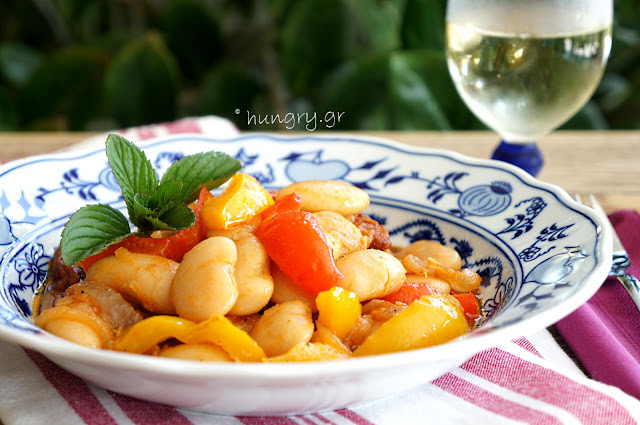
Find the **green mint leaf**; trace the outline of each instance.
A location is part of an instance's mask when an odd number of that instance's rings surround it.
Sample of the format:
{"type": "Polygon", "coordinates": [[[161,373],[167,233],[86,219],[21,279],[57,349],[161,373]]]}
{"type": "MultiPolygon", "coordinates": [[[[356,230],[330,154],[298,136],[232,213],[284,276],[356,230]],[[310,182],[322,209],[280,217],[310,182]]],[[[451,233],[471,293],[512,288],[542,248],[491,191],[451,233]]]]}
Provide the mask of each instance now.
{"type": "Polygon", "coordinates": [[[176,204],[160,215],[158,219],[170,226],[173,229],[178,230],[188,228],[195,224],[195,216],[191,208],[183,204],[176,204]]]}
{"type": "Polygon", "coordinates": [[[134,206],[136,206],[137,211],[140,211],[140,214],[144,216],[145,215],[152,214],[156,207],[153,205],[153,201],[151,196],[145,195],[138,193],[134,194],[134,206]]]}
{"type": "MultiPolygon", "coordinates": [[[[144,224],[139,228],[151,228],[154,230],[179,230],[187,228],[191,226],[195,223],[195,216],[191,209],[187,206],[182,204],[173,203],[167,207],[161,215],[149,215],[144,217],[144,224]]],[[[145,234],[141,231],[141,235],[145,236],[145,234]]]]}
{"type": "Polygon", "coordinates": [[[154,226],[148,221],[149,216],[154,218],[158,216],[158,214],[156,210],[147,206],[151,201],[151,197],[139,194],[134,194],[134,201],[132,207],[133,211],[133,215],[130,214],[131,221],[138,229],[140,233],[149,235],[154,230],[154,226]]]}
{"type": "Polygon", "coordinates": [[[130,218],[134,224],[138,221],[134,205],[134,196],[138,194],[150,196],[156,189],[158,185],[158,179],[155,170],[146,156],[137,146],[121,136],[115,134],[111,134],[107,137],[106,146],[106,153],[113,173],[122,191],[130,218]]]}
{"type": "Polygon", "coordinates": [[[151,196],[139,194],[134,195],[134,201],[133,208],[135,217],[132,221],[135,226],[138,227],[138,233],[148,236],[155,230],[177,230],[171,223],[165,223],[157,218],[178,204],[175,200],[178,196],[182,187],[182,182],[171,181],[165,183],[157,188],[151,196]]]}
{"type": "Polygon", "coordinates": [[[137,221],[134,223],[138,229],[137,234],[141,236],[148,236],[155,230],[180,230],[192,226],[195,222],[195,216],[192,210],[185,205],[172,200],[167,203],[152,209],[149,205],[156,202],[152,198],[137,194],[134,199],[134,208],[137,221]]]}
{"type": "Polygon", "coordinates": [[[159,211],[167,208],[169,204],[175,203],[182,187],[182,182],[170,181],[172,182],[166,182],[160,186],[150,195],[144,195],[137,192],[134,196],[134,205],[136,205],[136,213],[139,213],[141,219],[144,215],[152,215],[157,216],[159,211]]]}
{"type": "Polygon", "coordinates": [[[161,180],[161,185],[169,181],[179,181],[183,182],[183,186],[180,192],[180,196],[176,200],[183,203],[188,204],[196,199],[200,190],[203,186],[211,190],[221,185],[226,181],[242,167],[241,163],[236,159],[224,153],[212,151],[185,156],[171,165],[164,174],[161,180]]]}
{"type": "Polygon", "coordinates": [[[66,265],[72,265],[102,251],[112,244],[119,242],[129,236],[131,232],[127,219],[121,212],[110,206],[102,204],[84,206],[71,216],[63,229],[60,247],[63,261],[66,265]]]}
{"type": "MultiPolygon", "coordinates": [[[[145,223],[146,223],[144,227],[148,229],[159,230],[167,230],[172,231],[176,229],[169,225],[161,221],[158,217],[148,216],[143,219],[145,223]]],[[[148,232],[137,232],[136,235],[142,237],[149,237],[152,232],[146,231],[148,232]]]]}
{"type": "Polygon", "coordinates": [[[152,196],[154,204],[154,208],[160,208],[170,203],[178,200],[181,191],[184,184],[179,181],[165,181],[159,186],[152,196]]]}

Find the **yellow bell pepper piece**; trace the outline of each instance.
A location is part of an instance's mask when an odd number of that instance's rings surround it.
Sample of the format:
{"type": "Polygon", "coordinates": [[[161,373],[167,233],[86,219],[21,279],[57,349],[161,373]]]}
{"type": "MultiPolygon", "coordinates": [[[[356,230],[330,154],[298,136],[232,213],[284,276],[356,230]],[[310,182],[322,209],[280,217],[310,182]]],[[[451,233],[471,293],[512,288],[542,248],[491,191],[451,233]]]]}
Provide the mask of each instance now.
{"type": "Polygon", "coordinates": [[[346,354],[328,345],[320,343],[300,342],[283,354],[263,360],[266,362],[291,362],[314,361],[324,361],[344,359],[348,357],[346,354]]]}
{"type": "Polygon", "coordinates": [[[356,322],[362,311],[362,307],[357,294],[339,287],[334,287],[329,290],[319,293],[316,299],[316,304],[319,312],[318,321],[325,326],[339,338],[344,338],[356,322]]]}
{"type": "Polygon", "coordinates": [[[183,341],[196,325],[194,322],[174,316],[159,315],[149,317],[125,328],[115,340],[113,344],[113,349],[119,351],[124,351],[132,353],[145,353],[155,345],[169,338],[176,338],[183,341]]]}
{"type": "Polygon", "coordinates": [[[175,338],[184,343],[194,344],[203,343],[210,343],[220,346],[233,360],[254,362],[259,361],[266,357],[264,352],[248,334],[235,326],[225,317],[215,313],[208,320],[198,323],[172,316],[153,316],[136,323],[126,328],[116,339],[113,346],[115,350],[137,353],[145,353],[155,345],[169,338],[175,338]]]}
{"type": "Polygon", "coordinates": [[[262,360],[266,355],[261,347],[245,332],[237,327],[225,317],[219,314],[214,314],[207,320],[198,325],[197,329],[192,332],[185,343],[200,343],[207,342],[215,344],[219,346],[230,355],[231,358],[237,361],[248,362],[257,362],[262,360]]]}
{"type": "Polygon", "coordinates": [[[463,310],[458,301],[448,295],[432,294],[415,300],[406,308],[380,326],[373,334],[369,335],[361,345],[353,352],[353,356],[361,356],[387,353],[427,347],[443,343],[469,332],[463,310]]]}
{"type": "Polygon", "coordinates": [[[228,184],[219,196],[208,199],[204,204],[201,213],[206,230],[219,230],[228,229],[233,226],[248,221],[274,203],[273,197],[260,184],[254,177],[244,173],[237,173],[231,179],[228,184]]]}

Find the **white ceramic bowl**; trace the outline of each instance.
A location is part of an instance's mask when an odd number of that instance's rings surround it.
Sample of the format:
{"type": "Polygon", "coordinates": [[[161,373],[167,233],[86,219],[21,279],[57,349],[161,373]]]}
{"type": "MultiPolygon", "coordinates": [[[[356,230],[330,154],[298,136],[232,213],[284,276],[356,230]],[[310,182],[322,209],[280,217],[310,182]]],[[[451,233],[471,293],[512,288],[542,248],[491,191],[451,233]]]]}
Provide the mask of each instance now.
{"type": "Polygon", "coordinates": [[[516,168],[500,162],[473,159],[442,150],[420,149],[385,140],[348,136],[311,136],[289,137],[253,134],[227,140],[190,136],[154,139],[140,145],[160,173],[182,155],[208,150],[222,150],[242,160],[245,172],[253,175],[267,188],[276,189],[294,181],[312,179],[335,179],[350,182],[368,191],[372,201],[367,212],[389,228],[394,244],[405,244],[417,239],[435,239],[460,251],[465,266],[483,275],[481,291],[487,316],[480,328],[457,340],[427,349],[332,362],[284,364],[205,364],[85,348],[50,335],[33,326],[31,302],[46,277],[48,261],[58,243],[61,229],[70,214],[87,203],[105,202],[122,209],[124,205],[102,148],[35,157],[6,164],[0,168],[0,252],[4,253],[0,267],[0,338],[38,351],[72,373],[112,391],[180,407],[225,414],[246,415],[277,415],[335,409],[376,399],[420,385],[451,370],[477,352],[501,342],[538,331],[566,316],[593,295],[608,273],[611,262],[611,235],[601,216],[571,200],[563,190],[538,181],[516,168]]]}

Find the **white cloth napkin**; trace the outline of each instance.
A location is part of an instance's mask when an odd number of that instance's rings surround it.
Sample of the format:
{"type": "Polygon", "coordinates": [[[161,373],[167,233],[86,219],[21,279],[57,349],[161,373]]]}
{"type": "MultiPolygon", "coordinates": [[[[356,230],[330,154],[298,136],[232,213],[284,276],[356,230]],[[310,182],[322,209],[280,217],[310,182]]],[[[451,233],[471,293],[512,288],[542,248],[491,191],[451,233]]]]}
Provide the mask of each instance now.
{"type": "MultiPolygon", "coordinates": [[[[447,424],[588,424],[619,425],[640,423],[640,401],[613,387],[586,378],[546,330],[479,353],[454,370],[431,382],[410,391],[372,403],[336,411],[285,417],[240,417],[211,415],[179,409],[139,400],[102,389],[84,381],[60,368],[39,353],[0,341],[0,423],[5,425],[59,424],[68,425],[162,425],[203,424],[292,425],[407,425],[431,423],[447,424]]],[[[131,140],[136,141],[167,134],[190,133],[205,133],[211,137],[232,137],[239,132],[230,122],[216,117],[203,117],[118,131],[131,140]]],[[[97,146],[104,143],[105,135],[99,135],[72,147],[97,146]]]]}

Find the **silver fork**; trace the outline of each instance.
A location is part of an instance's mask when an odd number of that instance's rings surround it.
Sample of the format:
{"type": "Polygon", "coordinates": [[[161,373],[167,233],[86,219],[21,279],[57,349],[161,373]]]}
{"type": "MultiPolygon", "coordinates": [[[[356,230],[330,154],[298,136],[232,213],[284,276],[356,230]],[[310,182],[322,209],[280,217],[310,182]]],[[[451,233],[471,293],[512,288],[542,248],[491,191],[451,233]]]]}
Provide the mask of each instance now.
{"type": "Polygon", "coordinates": [[[589,203],[584,203],[577,193],[574,199],[578,202],[590,207],[599,212],[606,218],[612,230],[613,242],[613,261],[609,276],[614,276],[620,281],[627,291],[639,310],[640,310],[640,281],[632,275],[627,273],[630,263],[630,258],[611,223],[608,219],[606,213],[598,202],[593,194],[589,194],[589,203]]]}

